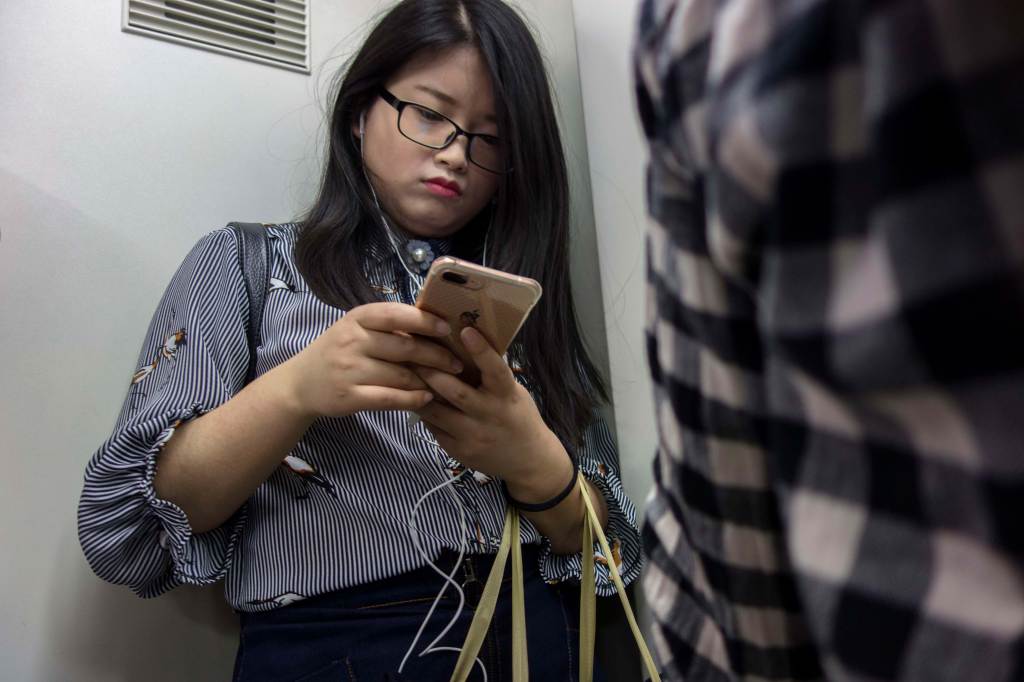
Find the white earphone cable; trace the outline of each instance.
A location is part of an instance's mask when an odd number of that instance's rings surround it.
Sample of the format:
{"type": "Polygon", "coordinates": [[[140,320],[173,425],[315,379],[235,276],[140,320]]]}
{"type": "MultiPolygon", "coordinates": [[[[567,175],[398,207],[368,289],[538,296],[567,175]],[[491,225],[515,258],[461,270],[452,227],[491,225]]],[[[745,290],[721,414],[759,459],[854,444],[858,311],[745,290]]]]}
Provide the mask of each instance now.
{"type": "MultiPolygon", "coordinates": [[[[414,505],[409,521],[410,534],[414,547],[427,564],[445,580],[403,658],[397,671],[401,675],[410,656],[415,649],[426,627],[450,584],[458,594],[459,604],[448,624],[416,657],[419,658],[432,653],[447,651],[461,652],[460,648],[436,646],[456,624],[465,606],[465,594],[461,586],[454,578],[466,554],[466,539],[467,529],[465,508],[454,489],[455,484],[469,471],[465,470],[459,474],[428,490],[414,505]],[[438,492],[447,488],[459,513],[460,525],[460,544],[458,557],[450,573],[447,573],[435,564],[422,546],[416,521],[419,509],[429,496],[438,492]]],[[[487,671],[479,657],[474,660],[480,667],[484,682],[487,682],[487,671]]],[[[438,442],[416,435],[420,438],[440,449],[438,442]]]]}

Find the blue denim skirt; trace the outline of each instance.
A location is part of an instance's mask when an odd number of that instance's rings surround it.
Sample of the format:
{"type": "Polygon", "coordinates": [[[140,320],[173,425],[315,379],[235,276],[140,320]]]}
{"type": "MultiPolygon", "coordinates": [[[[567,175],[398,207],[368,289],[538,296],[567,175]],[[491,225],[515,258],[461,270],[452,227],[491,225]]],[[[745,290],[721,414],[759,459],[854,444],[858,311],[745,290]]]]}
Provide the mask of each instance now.
{"type": "MultiPolygon", "coordinates": [[[[428,567],[389,579],[318,596],[267,612],[240,614],[241,632],[233,679],[237,682],[287,681],[318,682],[324,680],[351,682],[413,680],[419,682],[447,682],[450,678],[493,561],[493,555],[464,557],[454,577],[462,585],[467,600],[457,622],[431,653],[420,654],[450,623],[458,607],[458,594],[449,586],[400,674],[399,667],[444,580],[428,567]]],[[[537,681],[578,681],[579,634],[578,630],[579,588],[574,585],[550,586],[543,581],[537,568],[537,547],[523,547],[530,678],[537,681]]],[[[470,678],[474,681],[505,682],[511,679],[511,585],[508,567],[493,619],[470,678]]],[[[444,552],[436,563],[449,574],[456,567],[457,554],[444,552]]],[[[598,670],[594,680],[604,680],[598,670]]]]}

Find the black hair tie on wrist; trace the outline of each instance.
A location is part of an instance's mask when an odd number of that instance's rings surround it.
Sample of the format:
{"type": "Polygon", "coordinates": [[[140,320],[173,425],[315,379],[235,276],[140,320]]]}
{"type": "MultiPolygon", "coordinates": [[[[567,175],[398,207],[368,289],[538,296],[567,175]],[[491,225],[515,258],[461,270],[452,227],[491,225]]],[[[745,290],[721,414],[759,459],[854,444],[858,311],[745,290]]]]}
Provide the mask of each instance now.
{"type": "Polygon", "coordinates": [[[569,484],[558,495],[544,502],[532,504],[519,501],[512,497],[504,480],[501,481],[504,492],[509,502],[519,509],[526,512],[540,512],[548,510],[560,504],[572,491],[575,487],[577,482],[579,471],[578,465],[575,459],[572,459],[573,469],[573,473],[569,484]]]}

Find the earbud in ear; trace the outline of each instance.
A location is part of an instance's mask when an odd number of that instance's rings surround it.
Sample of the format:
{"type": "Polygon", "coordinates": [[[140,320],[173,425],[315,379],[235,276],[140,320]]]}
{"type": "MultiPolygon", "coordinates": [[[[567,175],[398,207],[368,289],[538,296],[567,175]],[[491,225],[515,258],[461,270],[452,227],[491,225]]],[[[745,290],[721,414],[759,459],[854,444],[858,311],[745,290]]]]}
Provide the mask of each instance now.
{"type": "Polygon", "coordinates": [[[365,112],[360,114],[359,125],[359,135],[361,141],[364,138],[365,124],[365,112]]]}

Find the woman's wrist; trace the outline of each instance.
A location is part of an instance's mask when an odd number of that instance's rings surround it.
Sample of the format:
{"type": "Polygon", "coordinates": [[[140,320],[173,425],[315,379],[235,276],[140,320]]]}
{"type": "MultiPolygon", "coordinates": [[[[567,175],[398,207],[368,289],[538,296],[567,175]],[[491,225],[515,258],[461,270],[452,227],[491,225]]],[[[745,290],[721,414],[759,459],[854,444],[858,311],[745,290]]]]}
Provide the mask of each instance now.
{"type": "Polygon", "coordinates": [[[319,416],[303,403],[300,382],[296,380],[296,368],[294,362],[295,358],[292,359],[275,367],[257,379],[255,383],[260,383],[270,402],[278,412],[286,418],[309,425],[319,416]]]}
{"type": "Polygon", "coordinates": [[[505,484],[505,493],[508,501],[521,511],[535,513],[545,512],[557,507],[577,488],[578,476],[579,473],[577,465],[574,460],[571,477],[569,481],[561,491],[552,497],[539,502],[528,502],[514,497],[508,490],[507,484],[505,484]]]}
{"type": "Polygon", "coordinates": [[[524,471],[517,476],[505,479],[506,488],[509,495],[516,500],[530,504],[544,503],[558,495],[576,479],[576,469],[566,450],[557,437],[549,431],[538,446],[534,447],[534,456],[529,458],[530,464],[524,471]]]}

